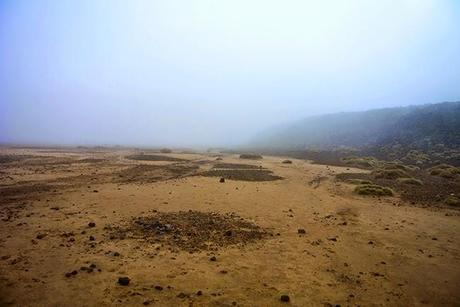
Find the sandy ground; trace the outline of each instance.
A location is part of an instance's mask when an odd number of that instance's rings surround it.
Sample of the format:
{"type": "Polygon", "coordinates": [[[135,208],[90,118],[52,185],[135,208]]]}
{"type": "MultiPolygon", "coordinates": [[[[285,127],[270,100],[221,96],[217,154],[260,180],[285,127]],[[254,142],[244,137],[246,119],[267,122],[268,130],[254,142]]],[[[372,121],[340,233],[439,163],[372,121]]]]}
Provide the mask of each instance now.
{"type": "MultiPolygon", "coordinates": [[[[451,209],[423,208],[403,203],[397,198],[375,198],[358,196],[352,193],[353,186],[335,181],[334,174],[361,170],[310,164],[306,161],[294,160],[292,164],[282,164],[283,157],[265,157],[260,161],[245,161],[233,155],[224,155],[221,162],[242,163],[262,166],[285,179],[261,182],[230,180],[220,183],[217,177],[190,176],[187,172],[179,175],[163,169],[138,176],[120,172],[138,165],[168,165],[178,162],[137,161],[126,159],[127,150],[58,150],[1,148],[1,155],[26,155],[20,160],[0,164],[0,305],[27,306],[112,306],[116,305],[197,306],[438,306],[460,306],[460,212],[451,209]],[[233,212],[263,228],[272,235],[252,243],[195,252],[155,245],[139,239],[111,240],[105,226],[125,224],[135,217],[148,215],[153,209],[162,212],[190,210],[225,213],[233,212]],[[118,277],[130,277],[130,285],[118,285],[118,277]],[[93,268],[91,274],[79,269],[90,264],[93,268]],[[291,302],[281,302],[280,295],[288,295],[291,302]],[[298,234],[298,229],[305,229],[306,234],[298,234]],[[66,278],[74,270],[79,273],[66,278]],[[94,221],[95,227],[87,226],[94,221]]],[[[169,154],[189,161],[178,163],[199,167],[198,172],[211,168],[217,157],[207,154],[169,154]]]]}

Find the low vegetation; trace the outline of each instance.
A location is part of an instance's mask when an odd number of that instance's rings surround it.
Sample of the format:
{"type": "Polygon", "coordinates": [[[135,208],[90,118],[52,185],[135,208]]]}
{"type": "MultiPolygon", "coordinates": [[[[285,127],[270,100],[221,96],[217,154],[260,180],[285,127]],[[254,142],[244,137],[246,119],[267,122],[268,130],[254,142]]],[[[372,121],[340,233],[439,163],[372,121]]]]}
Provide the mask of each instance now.
{"type": "Polygon", "coordinates": [[[363,184],[357,186],[354,191],[358,194],[362,195],[377,196],[393,196],[394,192],[389,188],[373,184],[363,184]]]}
{"type": "Polygon", "coordinates": [[[398,178],[397,181],[402,184],[415,185],[419,185],[419,186],[423,185],[423,182],[420,180],[413,178],[398,178]]]}
{"type": "Polygon", "coordinates": [[[431,175],[436,176],[442,177],[448,179],[452,179],[457,178],[460,174],[460,168],[445,164],[441,164],[428,169],[428,170],[431,175]]]}
{"type": "Polygon", "coordinates": [[[271,181],[283,179],[281,176],[274,175],[272,171],[265,169],[258,170],[248,169],[211,169],[213,170],[206,171],[199,174],[199,175],[209,177],[218,177],[226,179],[234,180],[247,181],[271,181]]]}
{"type": "Polygon", "coordinates": [[[242,154],[238,157],[241,159],[260,160],[263,159],[262,155],[256,154],[242,154]]]}
{"type": "Polygon", "coordinates": [[[400,178],[409,178],[411,177],[408,173],[403,170],[399,169],[378,169],[371,172],[371,174],[377,179],[387,179],[394,180],[400,178]]]}
{"type": "Polygon", "coordinates": [[[126,156],[126,158],[131,160],[148,161],[163,161],[176,162],[185,161],[187,160],[168,156],[161,155],[145,154],[144,154],[140,153],[142,154],[137,154],[126,156]]]}

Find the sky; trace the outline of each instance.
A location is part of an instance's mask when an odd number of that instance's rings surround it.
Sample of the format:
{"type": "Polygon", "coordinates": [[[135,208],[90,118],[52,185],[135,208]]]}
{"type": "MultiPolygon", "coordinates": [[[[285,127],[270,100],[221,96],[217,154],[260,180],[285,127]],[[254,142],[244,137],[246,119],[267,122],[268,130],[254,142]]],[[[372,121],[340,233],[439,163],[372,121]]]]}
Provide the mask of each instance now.
{"type": "Polygon", "coordinates": [[[342,0],[306,1],[234,0],[230,1],[76,0],[0,0],[0,143],[165,146],[233,146],[246,142],[255,134],[272,126],[319,114],[460,100],[460,1],[454,0],[342,0]]]}

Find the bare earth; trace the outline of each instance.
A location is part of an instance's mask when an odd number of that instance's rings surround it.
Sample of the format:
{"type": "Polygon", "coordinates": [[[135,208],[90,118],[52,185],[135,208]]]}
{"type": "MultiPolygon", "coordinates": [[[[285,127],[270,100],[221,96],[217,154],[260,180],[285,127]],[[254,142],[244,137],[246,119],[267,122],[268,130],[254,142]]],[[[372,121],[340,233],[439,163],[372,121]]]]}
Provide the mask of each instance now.
{"type": "Polygon", "coordinates": [[[0,305],[29,306],[111,306],[115,305],[198,306],[383,306],[459,306],[460,299],[460,219],[458,210],[443,208],[424,208],[402,202],[398,197],[377,198],[358,196],[352,192],[353,186],[335,180],[335,174],[365,171],[313,164],[299,159],[285,165],[282,157],[266,157],[262,160],[243,160],[234,155],[224,155],[217,162],[215,155],[203,153],[141,154],[132,150],[80,149],[0,148],[0,305]],[[119,277],[129,277],[129,285],[120,285],[119,277]],[[288,295],[291,302],[281,302],[280,295],[288,295]],[[227,177],[224,183],[220,183],[220,176],[227,177]]]}

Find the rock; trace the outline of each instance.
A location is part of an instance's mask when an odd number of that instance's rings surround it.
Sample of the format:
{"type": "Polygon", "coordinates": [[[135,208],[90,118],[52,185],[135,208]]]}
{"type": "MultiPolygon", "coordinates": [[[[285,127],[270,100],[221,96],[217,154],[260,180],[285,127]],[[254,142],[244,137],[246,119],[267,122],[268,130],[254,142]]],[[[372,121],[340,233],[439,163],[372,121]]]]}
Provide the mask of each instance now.
{"type": "Polygon", "coordinates": [[[89,222],[88,225],[88,227],[92,228],[96,226],[95,222],[89,222]]]}
{"type": "Polygon", "coordinates": [[[163,287],[159,285],[158,285],[154,287],[156,290],[161,291],[163,290],[163,287]]]}
{"type": "Polygon", "coordinates": [[[220,181],[218,182],[223,183],[225,182],[225,178],[221,177],[223,178],[220,178],[220,181]]]}
{"type": "Polygon", "coordinates": [[[129,285],[130,281],[130,278],[128,277],[119,277],[118,279],[118,283],[123,286],[125,286],[129,285]]]}
{"type": "Polygon", "coordinates": [[[199,296],[201,296],[202,295],[202,291],[200,290],[198,291],[197,291],[196,295],[199,296]]]}
{"type": "Polygon", "coordinates": [[[98,190],[93,190],[94,193],[98,193],[98,190]]]}
{"type": "Polygon", "coordinates": [[[301,228],[299,229],[298,230],[298,234],[306,234],[306,230],[301,228]]]}
{"type": "Polygon", "coordinates": [[[184,293],[182,292],[178,294],[177,297],[182,299],[186,297],[187,295],[184,293]]]}
{"type": "Polygon", "coordinates": [[[231,230],[227,230],[225,233],[225,236],[232,236],[232,231],[231,230]]]}
{"type": "Polygon", "coordinates": [[[280,300],[283,302],[288,302],[290,301],[290,297],[287,295],[281,295],[280,300]]]}
{"type": "Polygon", "coordinates": [[[217,258],[214,256],[213,255],[210,259],[210,261],[214,261],[213,262],[217,261],[217,258]]]}
{"type": "Polygon", "coordinates": [[[89,239],[91,241],[95,241],[95,237],[94,236],[90,236],[89,239]]]}
{"type": "Polygon", "coordinates": [[[37,234],[36,238],[38,239],[42,239],[46,237],[48,235],[44,233],[39,233],[41,234],[37,234]]]}
{"type": "Polygon", "coordinates": [[[281,162],[284,164],[292,164],[292,161],[290,160],[285,160],[281,162]]]}

